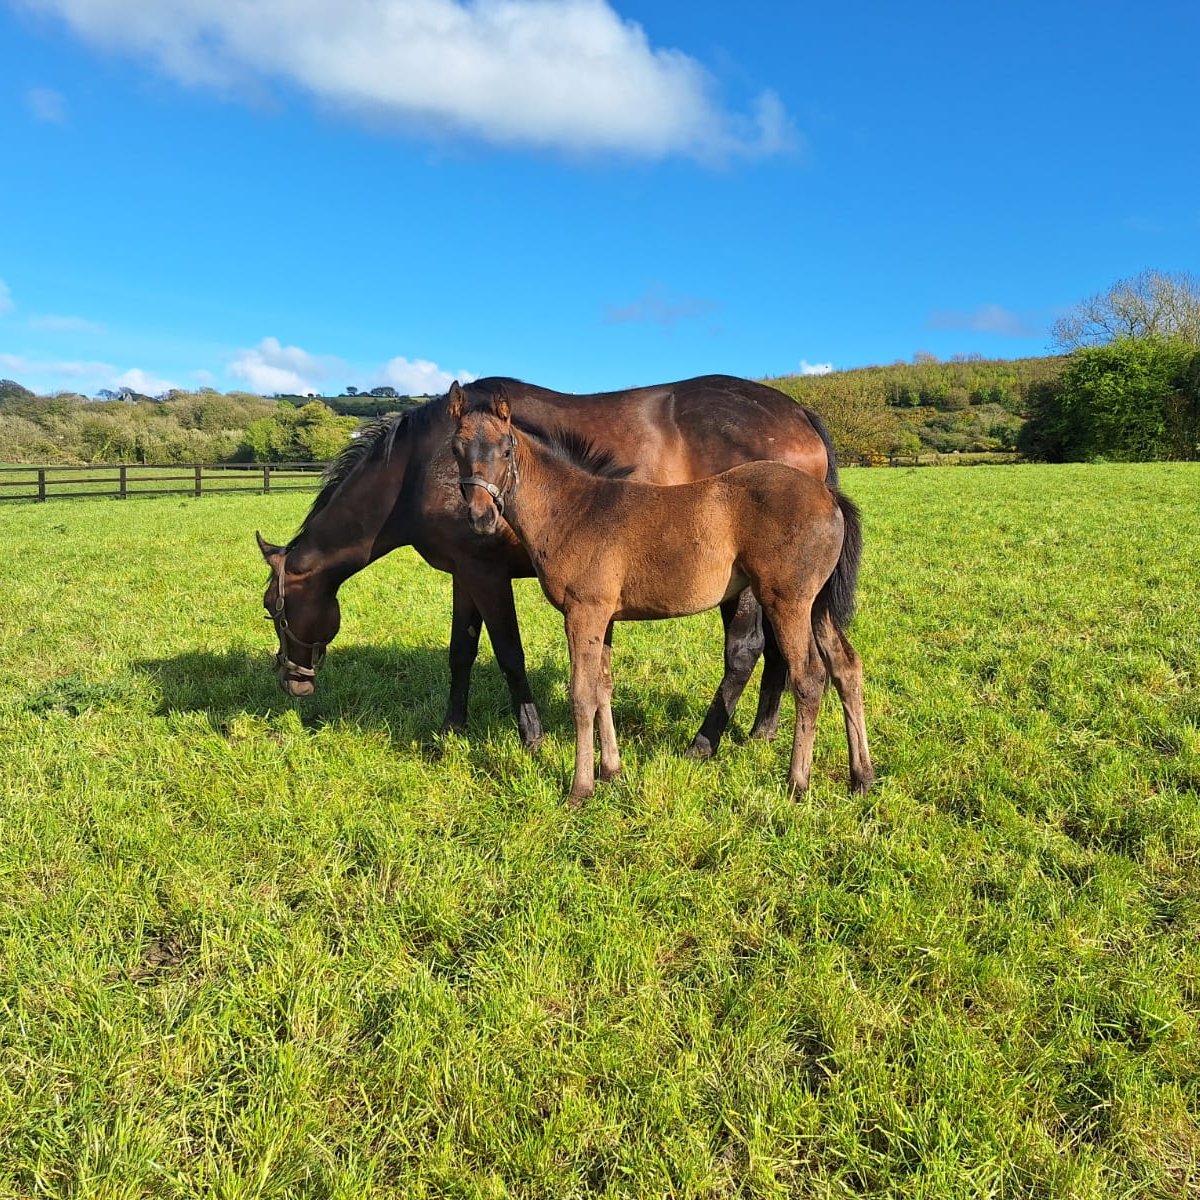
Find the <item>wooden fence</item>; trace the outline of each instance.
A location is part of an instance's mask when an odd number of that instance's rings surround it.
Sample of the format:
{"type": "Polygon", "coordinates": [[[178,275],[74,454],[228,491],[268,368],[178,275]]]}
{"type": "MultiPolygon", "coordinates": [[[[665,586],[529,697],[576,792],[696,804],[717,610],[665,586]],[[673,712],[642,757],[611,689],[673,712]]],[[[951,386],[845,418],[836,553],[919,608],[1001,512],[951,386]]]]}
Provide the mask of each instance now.
{"type": "Polygon", "coordinates": [[[75,466],[0,466],[0,500],[44,500],[89,497],[126,498],[177,494],[198,497],[209,494],[256,493],[309,489],[318,486],[328,463],[233,463],[229,464],[150,465],[130,464],[75,466]]]}

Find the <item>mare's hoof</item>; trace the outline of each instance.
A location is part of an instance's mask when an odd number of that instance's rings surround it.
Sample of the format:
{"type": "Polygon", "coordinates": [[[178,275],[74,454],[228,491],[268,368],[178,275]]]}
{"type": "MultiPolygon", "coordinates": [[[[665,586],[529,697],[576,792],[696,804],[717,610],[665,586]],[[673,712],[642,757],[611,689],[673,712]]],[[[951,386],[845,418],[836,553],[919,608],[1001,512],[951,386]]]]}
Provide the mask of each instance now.
{"type": "Polygon", "coordinates": [[[749,735],[751,739],[769,741],[774,739],[778,732],[778,722],[768,724],[758,725],[753,727],[749,735]]]}
{"type": "Polygon", "coordinates": [[[695,760],[703,761],[712,759],[715,755],[716,750],[707,737],[697,734],[685,752],[685,757],[695,760]]]}
{"type": "Polygon", "coordinates": [[[539,733],[536,737],[522,739],[525,750],[532,754],[536,754],[541,749],[545,735],[539,733]]]}
{"type": "Polygon", "coordinates": [[[866,794],[872,787],[874,780],[874,774],[872,773],[857,779],[851,779],[851,793],[857,795],[866,794]]]}

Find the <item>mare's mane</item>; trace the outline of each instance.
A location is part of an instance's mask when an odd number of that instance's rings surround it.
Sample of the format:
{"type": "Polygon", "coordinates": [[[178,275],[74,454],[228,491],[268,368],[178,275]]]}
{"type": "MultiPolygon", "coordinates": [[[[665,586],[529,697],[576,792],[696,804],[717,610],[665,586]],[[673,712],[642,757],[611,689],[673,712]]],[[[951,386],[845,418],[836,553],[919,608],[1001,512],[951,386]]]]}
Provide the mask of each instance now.
{"type": "Polygon", "coordinates": [[[415,408],[371,420],[350,439],[327,468],[322,478],[322,485],[300,527],[286,548],[291,549],[307,531],[316,517],[328,506],[344,483],[368,462],[381,457],[386,464],[400,435],[412,436],[420,432],[429,424],[443,400],[436,398],[415,408]]]}

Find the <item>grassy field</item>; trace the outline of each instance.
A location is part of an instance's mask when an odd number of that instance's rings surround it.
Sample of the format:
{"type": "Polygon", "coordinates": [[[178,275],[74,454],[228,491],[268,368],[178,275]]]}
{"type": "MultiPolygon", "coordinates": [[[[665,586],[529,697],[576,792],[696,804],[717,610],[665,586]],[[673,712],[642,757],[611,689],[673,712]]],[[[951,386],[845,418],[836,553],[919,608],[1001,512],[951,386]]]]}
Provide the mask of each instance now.
{"type": "Polygon", "coordinates": [[[312,700],[300,708],[275,688],[254,529],[285,539],[311,499],[307,494],[11,506],[1,509],[0,671],[0,1197],[758,1197],[1198,1197],[1200,1189],[1200,466],[846,471],[865,516],[867,547],[856,642],[867,664],[869,725],[880,783],[868,798],[849,797],[839,712],[826,702],[810,794],[796,804],[783,797],[788,737],[769,745],[731,738],[711,764],[681,758],[720,673],[717,617],[617,629],[615,714],[627,772],[577,812],[564,805],[572,752],[561,625],[531,582],[518,586],[529,664],[550,736],[537,759],[520,750],[500,675],[486,652],[476,673],[469,737],[437,738],[447,679],[448,580],[401,551],[343,588],[344,621],[312,700]]]}

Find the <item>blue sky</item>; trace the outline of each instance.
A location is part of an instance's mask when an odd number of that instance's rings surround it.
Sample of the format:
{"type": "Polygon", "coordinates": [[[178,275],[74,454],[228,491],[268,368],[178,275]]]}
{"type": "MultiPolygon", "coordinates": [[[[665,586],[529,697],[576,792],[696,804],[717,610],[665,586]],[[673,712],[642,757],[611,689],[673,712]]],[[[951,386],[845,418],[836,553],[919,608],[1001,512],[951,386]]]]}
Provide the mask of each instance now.
{"type": "Polygon", "coordinates": [[[112,387],[334,391],[389,383],[405,391],[443,390],[451,378],[506,373],[572,392],[612,388],[718,371],[754,377],[908,359],[917,351],[1011,357],[1048,351],[1050,322],[1068,306],[1143,268],[1200,272],[1200,4],[1016,1],[1005,5],[576,0],[0,0],[0,374],[42,391],[112,387]]]}

